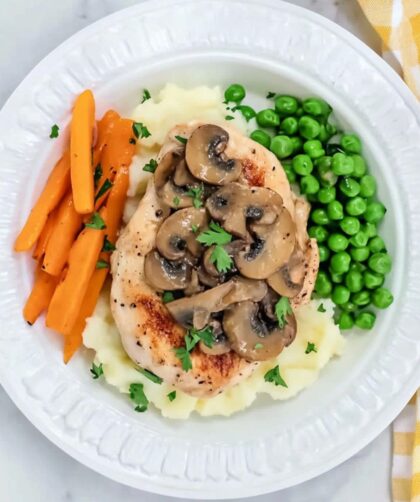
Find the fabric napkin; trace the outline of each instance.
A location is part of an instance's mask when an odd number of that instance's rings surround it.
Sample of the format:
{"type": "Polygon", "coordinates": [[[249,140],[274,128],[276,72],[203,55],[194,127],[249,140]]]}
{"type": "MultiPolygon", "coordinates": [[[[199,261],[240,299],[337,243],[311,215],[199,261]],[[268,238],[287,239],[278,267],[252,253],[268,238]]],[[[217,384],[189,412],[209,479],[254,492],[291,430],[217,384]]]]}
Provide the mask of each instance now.
{"type": "MultiPolygon", "coordinates": [[[[420,99],[420,0],[358,0],[365,15],[381,38],[384,59],[391,63],[402,75],[408,85],[416,96],[420,99]]],[[[420,389],[393,423],[393,446],[392,489],[394,502],[420,502],[420,389]]]]}

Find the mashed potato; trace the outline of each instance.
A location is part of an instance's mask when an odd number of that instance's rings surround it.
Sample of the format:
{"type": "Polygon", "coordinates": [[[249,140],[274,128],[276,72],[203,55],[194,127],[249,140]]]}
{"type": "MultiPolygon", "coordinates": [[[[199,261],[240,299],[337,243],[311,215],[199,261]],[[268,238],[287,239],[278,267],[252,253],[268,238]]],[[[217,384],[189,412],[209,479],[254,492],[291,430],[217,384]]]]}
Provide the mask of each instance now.
{"type": "MultiPolygon", "coordinates": [[[[185,419],[194,411],[203,416],[223,415],[228,416],[249,406],[256,398],[258,393],[268,394],[274,399],[288,399],[316,381],[320,371],[333,356],[342,354],[344,340],[333,320],[333,304],[329,301],[324,301],[325,312],[318,312],[319,302],[314,301],[296,311],[297,333],[295,341],[274,360],[265,362],[245,381],[213,398],[194,398],[177,389],[175,401],[169,401],[167,394],[175,389],[165,384],[157,385],[138,372],[134,364],[123,349],[118,331],[112,317],[109,304],[109,292],[104,292],[99,301],[93,316],[89,319],[83,337],[85,346],[94,350],[96,364],[102,364],[106,381],[123,393],[127,393],[131,383],[143,383],[145,392],[149,400],[166,418],[185,419]],[[288,387],[278,386],[264,381],[264,374],[276,365],[280,368],[281,375],[288,387]],[[305,353],[308,342],[315,344],[317,352],[305,353]]],[[[156,156],[169,130],[177,124],[198,120],[223,125],[227,114],[234,116],[229,122],[245,133],[247,124],[240,114],[227,111],[223,101],[223,95],[219,87],[210,88],[202,86],[187,90],[168,83],[156,97],[146,101],[134,110],[133,119],[144,124],[152,135],[139,141],[139,151],[130,168],[130,185],[124,218],[127,223],[135,210],[151,175],[143,170],[144,165],[156,156]]]]}

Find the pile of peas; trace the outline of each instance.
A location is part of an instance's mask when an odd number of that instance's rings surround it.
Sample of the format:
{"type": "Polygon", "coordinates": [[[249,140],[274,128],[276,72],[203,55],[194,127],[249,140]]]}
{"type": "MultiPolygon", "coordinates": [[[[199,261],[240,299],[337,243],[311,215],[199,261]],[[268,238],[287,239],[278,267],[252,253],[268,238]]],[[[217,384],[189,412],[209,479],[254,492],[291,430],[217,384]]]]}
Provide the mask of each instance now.
{"type": "Polygon", "coordinates": [[[311,204],[308,234],[317,240],[320,258],[320,266],[314,291],[318,297],[331,299],[338,307],[338,324],[341,329],[350,329],[355,325],[362,329],[372,329],[376,319],[376,314],[367,308],[371,305],[384,310],[393,302],[393,294],[382,285],[393,264],[384,242],[378,233],[378,226],[384,217],[386,210],[385,206],[376,199],[376,179],[368,173],[366,163],[361,154],[363,145],[356,134],[342,134],[329,119],[333,108],[322,99],[313,97],[302,100],[293,96],[269,94],[274,100],[274,106],[255,112],[251,107],[241,104],[247,92],[241,84],[233,84],[225,90],[225,102],[237,105],[232,110],[240,110],[248,122],[254,116],[259,127],[249,137],[272,151],[281,162],[289,182],[300,190],[311,204]]]}

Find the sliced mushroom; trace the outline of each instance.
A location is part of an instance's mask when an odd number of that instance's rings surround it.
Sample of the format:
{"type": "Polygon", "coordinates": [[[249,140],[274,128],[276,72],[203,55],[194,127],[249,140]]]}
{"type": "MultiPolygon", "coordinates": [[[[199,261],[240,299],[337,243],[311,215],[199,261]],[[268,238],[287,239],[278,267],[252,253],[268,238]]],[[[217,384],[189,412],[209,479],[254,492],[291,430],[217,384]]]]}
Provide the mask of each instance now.
{"type": "Polygon", "coordinates": [[[198,276],[200,283],[211,288],[213,288],[218,285],[221,281],[222,277],[220,276],[214,276],[209,274],[204,266],[205,265],[200,265],[197,270],[198,276]]]}
{"type": "Polygon", "coordinates": [[[297,247],[291,256],[287,264],[286,264],[273,274],[267,279],[268,284],[279,294],[286,297],[291,298],[295,297],[301,290],[303,286],[305,275],[305,258],[301,249],[297,247]]]}
{"type": "Polygon", "coordinates": [[[208,325],[213,328],[213,332],[214,342],[212,346],[213,347],[209,347],[202,341],[199,342],[199,347],[201,351],[209,355],[219,355],[227,353],[231,351],[231,347],[228,339],[224,333],[222,327],[221,322],[217,320],[212,320],[208,325]]]}
{"type": "MultiPolygon", "coordinates": [[[[212,245],[206,250],[203,255],[203,266],[206,273],[211,277],[221,279],[226,275],[219,272],[212,260],[211,256],[216,246],[212,245]]],[[[245,241],[239,240],[235,240],[223,246],[225,250],[232,259],[240,250],[244,249],[246,245],[245,241]]],[[[230,274],[237,272],[236,266],[232,265],[232,267],[229,271],[229,275],[230,274]]]]}
{"type": "Polygon", "coordinates": [[[191,266],[184,261],[170,261],[159,254],[156,250],[153,250],[146,255],[144,265],[144,270],[146,281],[150,286],[159,291],[169,291],[185,289],[189,284],[191,276],[191,266]]]}
{"type": "Polygon", "coordinates": [[[248,245],[244,251],[240,251],[235,258],[236,266],[242,275],[249,278],[258,279],[266,279],[286,263],[289,259],[295,246],[295,240],[296,228],[293,220],[289,212],[283,207],[274,224],[270,225],[263,225],[256,223],[251,225],[251,229],[254,235],[254,239],[252,243],[248,245]]]}
{"type": "Polygon", "coordinates": [[[202,285],[200,284],[198,274],[197,272],[194,268],[191,273],[191,277],[190,282],[186,288],[185,288],[184,292],[186,296],[191,296],[195,294],[200,293],[203,289],[202,285]]]}
{"type": "Polygon", "coordinates": [[[186,160],[188,168],[194,177],[211,184],[220,185],[224,185],[238,179],[242,169],[242,165],[240,161],[235,159],[229,159],[224,152],[227,146],[229,139],[229,135],[227,131],[216,125],[209,124],[198,127],[194,130],[189,139],[186,146],[186,160]]]}
{"type": "Polygon", "coordinates": [[[179,208],[189,207],[193,205],[193,199],[189,196],[185,194],[187,190],[183,187],[177,186],[173,181],[173,175],[178,164],[184,161],[180,153],[173,151],[168,151],[160,161],[154,174],[154,177],[156,192],[158,196],[164,203],[170,207],[178,209],[179,208]]]}
{"type": "Polygon", "coordinates": [[[247,222],[257,222],[262,225],[268,225],[274,223],[282,209],[283,205],[282,197],[276,192],[270,189],[257,187],[250,189],[238,183],[232,183],[219,189],[207,199],[206,206],[211,216],[222,223],[223,227],[229,232],[243,239],[249,236],[246,225],[247,222]]]}
{"type": "Polygon", "coordinates": [[[186,164],[185,159],[182,159],[177,165],[173,177],[173,181],[176,185],[181,187],[190,186],[199,186],[200,182],[195,178],[193,177],[186,164]]]}
{"type": "Polygon", "coordinates": [[[249,279],[244,278],[239,276],[235,276],[231,281],[233,282],[235,286],[230,292],[226,294],[223,300],[226,306],[239,302],[247,300],[251,300],[255,302],[259,302],[266,296],[267,292],[267,286],[264,281],[260,281],[249,279]]]}
{"type": "Polygon", "coordinates": [[[296,334],[296,320],[293,314],[286,317],[287,323],[282,330],[276,323],[264,316],[258,304],[250,301],[245,301],[231,306],[225,311],[223,319],[223,328],[231,344],[233,350],[242,357],[250,361],[262,361],[274,358],[280,354],[283,348],[290,344],[293,340],[296,334]]]}
{"type": "Polygon", "coordinates": [[[189,207],[177,211],[167,218],[160,227],[156,237],[156,246],[160,254],[171,260],[177,260],[185,258],[187,251],[194,257],[198,257],[202,250],[200,243],[196,240],[197,234],[192,230],[197,226],[197,231],[201,231],[207,224],[207,217],[205,209],[197,209],[193,207],[189,207]]]}

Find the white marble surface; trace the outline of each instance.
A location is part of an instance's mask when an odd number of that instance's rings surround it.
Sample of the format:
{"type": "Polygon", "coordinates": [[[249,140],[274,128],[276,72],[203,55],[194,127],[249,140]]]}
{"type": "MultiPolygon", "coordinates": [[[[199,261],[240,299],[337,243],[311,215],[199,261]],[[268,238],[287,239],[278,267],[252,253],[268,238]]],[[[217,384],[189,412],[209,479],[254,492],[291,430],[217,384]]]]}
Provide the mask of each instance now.
{"type": "MultiPolygon", "coordinates": [[[[66,455],[44,438],[17,410],[4,391],[0,387],[0,502],[40,502],[46,501],[89,502],[93,501],[110,502],[117,500],[151,502],[164,502],[176,499],[145,493],[120,485],[89,470],[66,455]]],[[[136,3],[136,0],[0,0],[0,107],[30,69],[56,46],[76,31],[107,14],[136,3]]],[[[390,479],[391,437],[388,429],[357,455],[332,471],[299,486],[273,494],[249,499],[256,502],[354,502],[390,502],[390,479]]],[[[295,0],[291,2],[311,9],[337,22],[351,31],[377,51],[381,44],[364,18],[355,0],[295,0]]]]}

